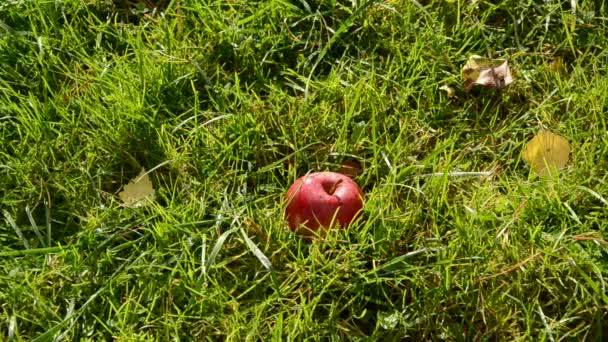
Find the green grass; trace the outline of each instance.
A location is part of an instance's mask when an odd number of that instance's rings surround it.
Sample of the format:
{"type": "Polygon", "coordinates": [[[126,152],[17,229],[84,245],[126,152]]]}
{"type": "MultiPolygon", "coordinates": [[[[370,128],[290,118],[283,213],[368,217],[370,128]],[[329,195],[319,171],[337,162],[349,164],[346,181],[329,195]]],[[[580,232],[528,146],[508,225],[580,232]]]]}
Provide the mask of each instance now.
{"type": "Polygon", "coordinates": [[[160,1],[158,8],[124,1],[66,0],[11,0],[0,3],[0,252],[0,339],[17,341],[82,340],[354,340],[602,340],[608,337],[608,245],[603,237],[608,227],[608,2],[580,0],[574,14],[569,1],[384,1],[160,1]],[[358,160],[364,170],[356,179],[368,196],[362,220],[322,241],[305,241],[287,231],[280,202],[288,186],[308,171],[337,170],[345,160],[358,160]],[[568,138],[574,150],[568,167],[552,180],[535,178],[520,156],[525,143],[543,126],[568,138]],[[506,89],[463,91],[460,70],[470,54],[509,59],[516,82],[506,89]],[[116,196],[123,185],[139,173],[139,166],[148,169],[157,192],[154,204],[140,208],[126,208],[116,196]],[[455,87],[457,98],[447,98],[442,85],[455,87]],[[491,176],[455,174],[492,171],[491,176]]]}

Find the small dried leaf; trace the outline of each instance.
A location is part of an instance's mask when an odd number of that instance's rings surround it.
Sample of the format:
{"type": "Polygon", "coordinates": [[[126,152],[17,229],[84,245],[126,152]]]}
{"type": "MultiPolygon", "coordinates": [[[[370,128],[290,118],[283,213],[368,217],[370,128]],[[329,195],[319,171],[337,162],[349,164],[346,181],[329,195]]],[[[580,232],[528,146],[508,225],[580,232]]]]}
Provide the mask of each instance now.
{"type": "Polygon", "coordinates": [[[123,190],[118,194],[120,199],[124,202],[126,206],[133,207],[140,207],[146,204],[148,200],[153,201],[155,192],[152,183],[146,173],[145,169],[142,168],[140,174],[132,180],[126,185],[125,185],[123,190]]]}
{"type": "Polygon", "coordinates": [[[474,85],[481,85],[493,89],[501,89],[514,82],[508,65],[508,60],[497,66],[493,66],[491,60],[477,55],[472,55],[462,70],[462,76],[464,80],[464,86],[467,91],[474,85]]]}
{"type": "Polygon", "coordinates": [[[455,97],[456,96],[456,92],[454,88],[446,85],[443,85],[438,89],[446,91],[448,97],[451,98],[455,97]]]}
{"type": "Polygon", "coordinates": [[[548,131],[541,131],[531,140],[527,144],[523,152],[523,158],[530,166],[535,173],[541,176],[551,175],[551,172],[565,167],[568,161],[571,148],[567,140],[558,135],[548,131]]]}

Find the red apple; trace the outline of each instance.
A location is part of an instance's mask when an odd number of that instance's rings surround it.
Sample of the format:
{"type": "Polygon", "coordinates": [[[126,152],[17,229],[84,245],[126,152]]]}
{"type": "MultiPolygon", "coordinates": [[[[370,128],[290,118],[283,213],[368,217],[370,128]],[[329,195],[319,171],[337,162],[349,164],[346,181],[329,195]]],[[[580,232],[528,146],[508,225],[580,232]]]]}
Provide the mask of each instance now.
{"type": "Polygon", "coordinates": [[[297,233],[305,235],[311,235],[318,231],[320,227],[326,229],[333,225],[345,228],[359,216],[363,207],[364,194],[358,185],[350,178],[342,174],[331,172],[318,172],[306,175],[296,180],[286,193],[286,200],[285,213],[290,228],[297,233]]]}

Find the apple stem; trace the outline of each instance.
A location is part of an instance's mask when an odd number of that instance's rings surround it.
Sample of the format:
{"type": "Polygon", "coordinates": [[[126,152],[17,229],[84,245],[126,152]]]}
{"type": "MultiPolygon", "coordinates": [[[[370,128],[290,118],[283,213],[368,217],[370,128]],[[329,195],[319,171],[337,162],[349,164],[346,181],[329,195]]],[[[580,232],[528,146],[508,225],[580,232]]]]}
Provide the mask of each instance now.
{"type": "Polygon", "coordinates": [[[333,195],[336,190],[338,186],[338,185],[344,180],[340,179],[329,189],[328,193],[331,195],[333,195]]]}

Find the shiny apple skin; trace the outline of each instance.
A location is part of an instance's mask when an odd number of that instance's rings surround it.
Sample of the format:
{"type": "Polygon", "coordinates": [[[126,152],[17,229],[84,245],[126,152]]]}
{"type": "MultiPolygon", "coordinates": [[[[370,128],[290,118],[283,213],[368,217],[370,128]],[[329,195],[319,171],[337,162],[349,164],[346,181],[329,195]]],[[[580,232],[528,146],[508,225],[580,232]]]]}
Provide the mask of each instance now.
{"type": "Polygon", "coordinates": [[[319,172],[306,175],[296,180],[287,191],[285,198],[286,202],[285,211],[289,227],[294,232],[305,235],[312,235],[318,232],[319,228],[328,228],[332,225],[346,228],[360,215],[364,204],[364,195],[360,187],[350,178],[342,174],[331,172],[319,172]]]}

